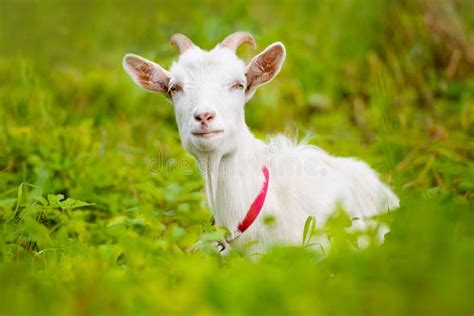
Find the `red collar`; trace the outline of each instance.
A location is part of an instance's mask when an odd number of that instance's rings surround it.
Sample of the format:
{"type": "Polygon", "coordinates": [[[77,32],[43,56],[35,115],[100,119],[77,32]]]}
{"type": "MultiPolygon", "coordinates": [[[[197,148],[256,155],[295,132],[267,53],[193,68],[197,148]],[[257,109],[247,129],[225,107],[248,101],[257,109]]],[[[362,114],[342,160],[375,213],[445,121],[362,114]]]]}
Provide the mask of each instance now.
{"type": "MultiPolygon", "coordinates": [[[[265,179],[262,188],[257,196],[254,200],[246,214],[245,218],[240,222],[237,228],[234,233],[230,237],[225,240],[228,243],[230,243],[236,239],[248,229],[254,222],[258,216],[263,207],[266,198],[269,182],[269,171],[267,167],[263,165],[262,170],[265,179]]],[[[222,247],[220,251],[222,252],[226,247],[221,241],[219,244],[222,247]]]]}
{"type": "Polygon", "coordinates": [[[244,233],[253,223],[259,214],[264,204],[268,188],[269,180],[269,172],[267,167],[263,165],[262,169],[265,179],[262,187],[259,193],[251,205],[243,221],[239,223],[237,230],[241,233],[244,233]]]}

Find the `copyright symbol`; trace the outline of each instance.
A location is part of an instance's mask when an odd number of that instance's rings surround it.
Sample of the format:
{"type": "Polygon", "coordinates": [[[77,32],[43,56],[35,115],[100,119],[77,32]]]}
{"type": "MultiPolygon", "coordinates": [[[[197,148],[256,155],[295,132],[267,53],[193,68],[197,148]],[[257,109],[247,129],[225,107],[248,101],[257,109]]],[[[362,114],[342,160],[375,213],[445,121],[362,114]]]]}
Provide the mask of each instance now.
{"type": "Polygon", "coordinates": [[[275,143],[270,143],[267,148],[267,151],[269,155],[274,156],[280,153],[280,148],[279,144],[275,143]]]}

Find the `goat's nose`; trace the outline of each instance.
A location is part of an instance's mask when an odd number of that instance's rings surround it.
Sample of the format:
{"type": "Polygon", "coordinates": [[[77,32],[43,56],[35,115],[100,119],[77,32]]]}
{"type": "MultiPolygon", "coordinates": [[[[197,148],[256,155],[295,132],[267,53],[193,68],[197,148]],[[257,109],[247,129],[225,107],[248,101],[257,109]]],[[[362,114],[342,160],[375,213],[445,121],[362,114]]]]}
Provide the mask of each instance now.
{"type": "Polygon", "coordinates": [[[202,123],[202,124],[206,124],[212,120],[213,120],[215,116],[215,112],[207,111],[205,112],[198,112],[194,114],[194,117],[196,121],[202,123]]]}

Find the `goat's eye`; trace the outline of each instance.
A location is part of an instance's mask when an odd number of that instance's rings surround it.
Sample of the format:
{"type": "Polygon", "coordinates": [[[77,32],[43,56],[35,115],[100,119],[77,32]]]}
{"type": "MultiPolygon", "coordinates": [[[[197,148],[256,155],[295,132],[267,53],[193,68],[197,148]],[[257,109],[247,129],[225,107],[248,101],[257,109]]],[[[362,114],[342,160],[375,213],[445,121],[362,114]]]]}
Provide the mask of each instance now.
{"type": "Polygon", "coordinates": [[[177,85],[178,84],[174,84],[170,86],[168,91],[170,92],[168,93],[174,94],[182,90],[181,86],[177,85]]]}
{"type": "Polygon", "coordinates": [[[243,90],[244,88],[244,84],[240,82],[237,82],[233,84],[231,88],[234,89],[243,90]]]}

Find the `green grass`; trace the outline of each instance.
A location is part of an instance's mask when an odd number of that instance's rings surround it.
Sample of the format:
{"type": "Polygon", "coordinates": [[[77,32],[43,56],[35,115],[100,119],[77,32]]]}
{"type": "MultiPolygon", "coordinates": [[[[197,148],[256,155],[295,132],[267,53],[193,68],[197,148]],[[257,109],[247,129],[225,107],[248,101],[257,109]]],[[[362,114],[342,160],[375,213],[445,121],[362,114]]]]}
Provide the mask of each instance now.
{"type": "MultiPolygon", "coordinates": [[[[0,315],[35,314],[148,314],[257,315],[261,314],[386,315],[471,315],[474,311],[474,206],[474,69],[473,62],[474,9],[472,1],[418,1],[279,1],[275,2],[167,1],[36,2],[0,1],[0,315]],[[224,259],[212,251],[211,243],[224,233],[211,225],[202,182],[193,159],[182,150],[171,107],[162,96],[145,93],[134,85],[121,68],[121,59],[126,52],[135,52],[168,67],[178,52],[167,43],[172,33],[185,32],[196,43],[207,49],[235,30],[248,30],[254,34],[260,50],[275,40],[285,43],[288,55],[283,70],[274,82],[260,89],[247,107],[247,121],[258,137],[282,131],[291,135],[312,130],[315,136],[311,142],[334,154],[360,157],[375,167],[400,196],[402,208],[384,218],[392,227],[383,246],[372,245],[358,252],[349,245],[354,237],[343,230],[348,221],[341,215],[334,218],[328,228],[334,245],[324,258],[303,248],[278,248],[254,261],[235,253],[224,259]],[[204,244],[198,252],[189,251],[199,239],[204,244]]],[[[238,51],[248,61],[255,52],[246,46],[238,51]]]]}

